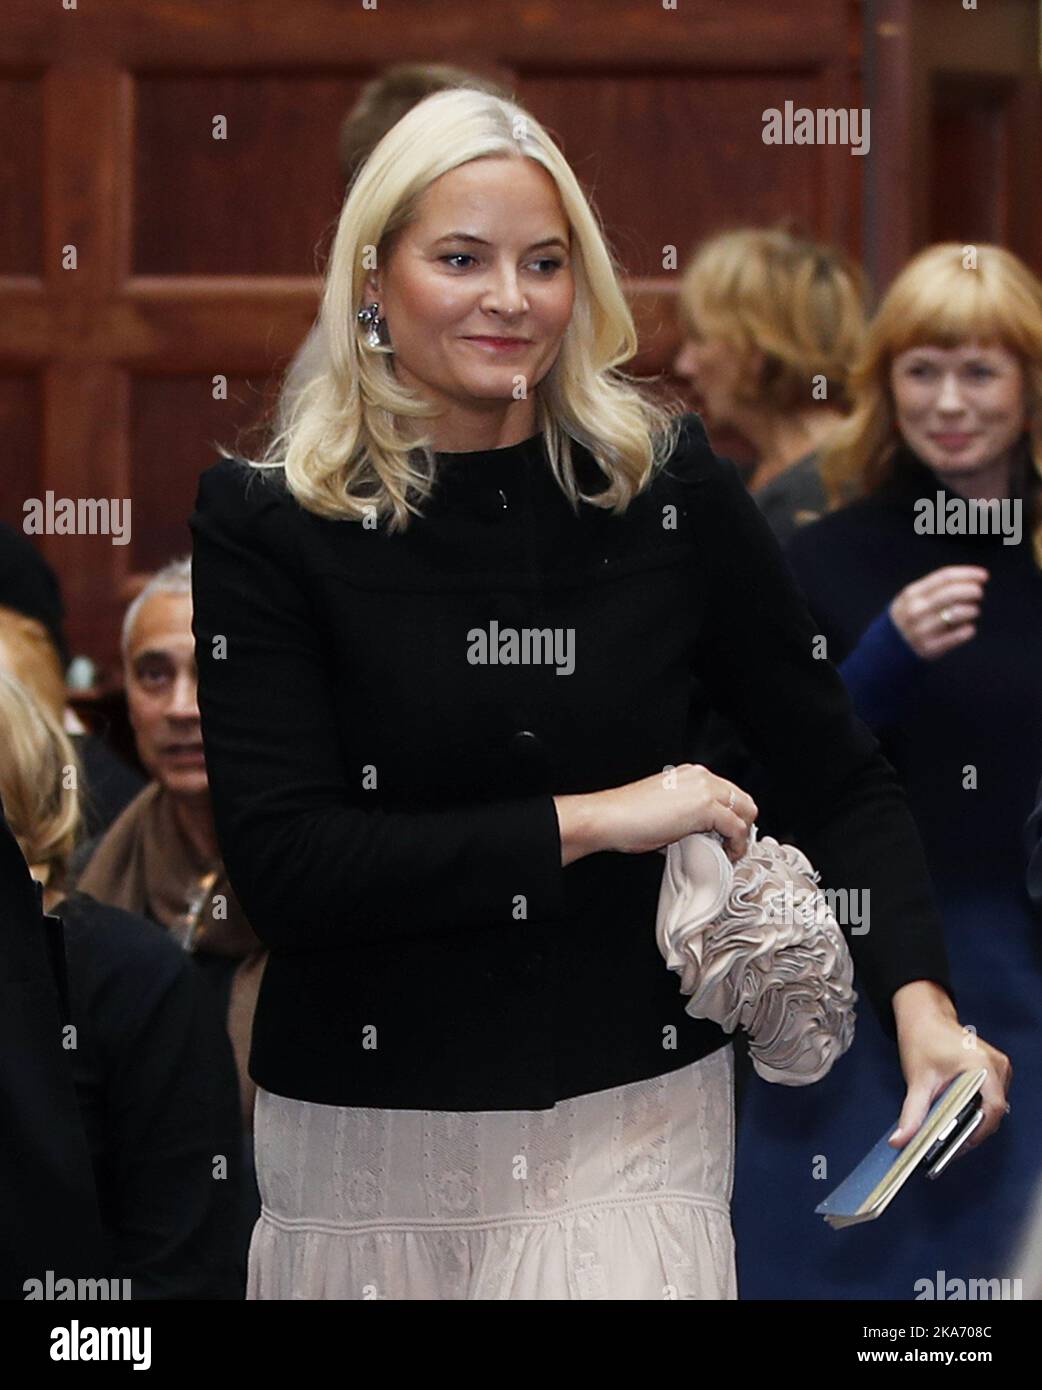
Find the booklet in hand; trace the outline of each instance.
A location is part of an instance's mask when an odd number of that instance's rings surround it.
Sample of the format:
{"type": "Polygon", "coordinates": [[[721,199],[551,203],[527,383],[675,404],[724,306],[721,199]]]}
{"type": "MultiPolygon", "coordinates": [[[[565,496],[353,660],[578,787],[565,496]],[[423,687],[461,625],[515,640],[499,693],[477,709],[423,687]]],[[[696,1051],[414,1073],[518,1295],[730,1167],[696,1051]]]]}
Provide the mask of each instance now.
{"type": "Polygon", "coordinates": [[[983,1120],[980,1091],[987,1076],[986,1068],[958,1074],[935,1100],[920,1128],[900,1150],[887,1142],[899,1123],[895,1121],[866,1156],[841,1184],[815,1208],[834,1229],[878,1218],[913,1173],[921,1168],[932,1178],[939,1176],[971,1133],[983,1120]]]}

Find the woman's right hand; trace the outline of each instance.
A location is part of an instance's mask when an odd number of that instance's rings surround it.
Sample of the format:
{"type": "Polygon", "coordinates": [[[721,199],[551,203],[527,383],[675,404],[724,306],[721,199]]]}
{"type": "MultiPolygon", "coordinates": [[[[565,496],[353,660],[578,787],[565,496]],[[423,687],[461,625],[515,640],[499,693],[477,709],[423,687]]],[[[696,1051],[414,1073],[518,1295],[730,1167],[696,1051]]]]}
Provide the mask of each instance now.
{"type": "Polygon", "coordinates": [[[971,639],[976,633],[976,621],[989,572],[982,567],[953,565],[940,568],[903,589],[890,606],[890,616],[906,641],[921,658],[928,660],[936,659],[971,639]]]}
{"type": "Polygon", "coordinates": [[[712,773],[705,766],[686,763],[631,783],[595,793],[596,816],[604,849],[633,854],[662,850],[690,833],[716,831],[722,836],[727,854],[735,862],[746,853],[750,829],[759,811],[752,798],[733,783],[712,773]]]}

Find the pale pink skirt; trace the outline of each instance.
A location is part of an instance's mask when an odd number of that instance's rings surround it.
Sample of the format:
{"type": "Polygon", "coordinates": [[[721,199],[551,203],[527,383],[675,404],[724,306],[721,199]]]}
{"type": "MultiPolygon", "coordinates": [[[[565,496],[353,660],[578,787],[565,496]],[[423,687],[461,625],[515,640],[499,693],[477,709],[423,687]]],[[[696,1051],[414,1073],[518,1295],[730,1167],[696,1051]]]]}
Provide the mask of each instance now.
{"type": "Polygon", "coordinates": [[[247,1299],[544,1300],[601,1299],[735,1299],[736,1283],[730,1212],[734,1156],[733,1047],[729,1044],[699,1061],[662,1076],[566,1100],[545,1111],[436,1112],[327,1106],[257,1091],[254,1153],[263,1208],[250,1247],[247,1299]]]}

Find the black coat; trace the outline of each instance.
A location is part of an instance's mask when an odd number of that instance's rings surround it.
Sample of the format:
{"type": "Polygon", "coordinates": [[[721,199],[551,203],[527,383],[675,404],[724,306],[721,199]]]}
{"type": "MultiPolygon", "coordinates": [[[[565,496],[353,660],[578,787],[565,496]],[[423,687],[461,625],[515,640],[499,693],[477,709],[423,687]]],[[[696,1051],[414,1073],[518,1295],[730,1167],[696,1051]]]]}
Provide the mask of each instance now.
{"type": "Polygon", "coordinates": [[[178,947],[168,932],[151,921],[76,892],[54,907],[64,926],[71,1016],[78,1029],[73,1074],[93,1167],[106,1246],[106,1260],[99,1273],[129,1281],[133,1299],[242,1299],[245,1289],[245,1244],[240,1213],[245,1201],[237,1072],[220,1005],[190,956],[178,947]],[[214,1156],[225,1155],[225,1176],[214,1178],[214,1156]]]}
{"type": "Polygon", "coordinates": [[[0,808],[0,1112],[3,1118],[3,1138],[0,1144],[0,1299],[24,1299],[26,1279],[45,1280],[49,1269],[59,1278],[97,1278],[107,1274],[99,1211],[87,1141],[73,1083],[73,1053],[63,1046],[62,1025],[69,1020],[59,990],[65,975],[60,926],[51,925],[55,955],[49,954],[39,897],[28,868],[0,808]]]}
{"type": "MultiPolygon", "coordinates": [[[[320,518],[300,508],[275,477],[225,459],[203,474],[192,520],[194,613],[202,725],[218,834],[230,879],[257,934],[272,948],[255,1019],[250,1075],[274,1093],[328,1104],[464,1110],[550,1108],[557,1100],[668,1072],[725,1044],[717,1026],[689,1019],[653,935],[663,856],[598,853],[563,868],[554,794],[588,792],[629,782],[689,759],[691,680],[697,675],[772,775],[805,849],[831,886],[870,891],[871,931],[851,939],[865,985],[892,1032],[891,993],[917,977],[948,983],[946,958],[918,838],[892,771],[851,708],[838,674],[812,652],[815,629],[770,532],[731,465],[713,456],[698,417],[690,416],[671,464],[620,518],[586,504],[575,515],[547,467],[540,436],[494,452],[442,455],[437,492],[403,535],[320,518]],[[508,628],[574,632],[575,670],[565,675],[549,664],[471,664],[473,629],[508,628]]],[[[587,491],[601,475],[581,450],[577,462],[587,491]]]]}

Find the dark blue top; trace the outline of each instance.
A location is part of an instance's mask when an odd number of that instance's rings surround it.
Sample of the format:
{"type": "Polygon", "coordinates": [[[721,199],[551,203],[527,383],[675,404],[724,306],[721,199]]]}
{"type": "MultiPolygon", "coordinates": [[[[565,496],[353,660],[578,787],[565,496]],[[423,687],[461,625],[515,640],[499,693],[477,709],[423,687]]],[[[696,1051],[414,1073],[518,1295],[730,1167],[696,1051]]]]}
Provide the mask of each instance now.
{"type": "Polygon", "coordinates": [[[865,631],[856,647],[840,665],[840,671],[861,717],[877,732],[894,723],[900,716],[915,682],[926,663],[905,639],[891,617],[888,609],[884,609],[865,631]]]}

